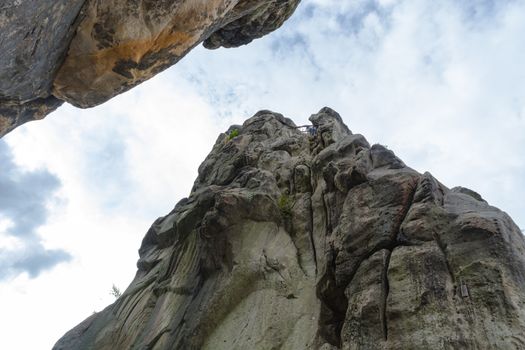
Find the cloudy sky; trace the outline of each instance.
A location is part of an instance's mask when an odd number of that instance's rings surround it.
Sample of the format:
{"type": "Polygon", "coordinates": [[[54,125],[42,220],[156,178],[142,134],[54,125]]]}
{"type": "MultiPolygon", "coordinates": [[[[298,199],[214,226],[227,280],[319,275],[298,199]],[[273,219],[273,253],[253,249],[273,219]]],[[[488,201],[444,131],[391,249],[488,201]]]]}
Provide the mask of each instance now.
{"type": "Polygon", "coordinates": [[[371,143],[384,143],[416,171],[429,171],[449,187],[463,185],[480,193],[490,203],[509,213],[520,227],[525,228],[525,83],[525,3],[518,1],[330,0],[303,0],[296,14],[280,30],[243,48],[211,51],[198,47],[178,64],[153,79],[97,108],[82,111],[66,105],[42,122],[29,123],[0,140],[0,327],[0,349],[32,350],[49,349],[61,335],[95,311],[99,311],[114,300],[109,292],[113,284],[124,290],[134,276],[140,241],[154,219],[169,212],[177,201],[188,194],[200,163],[210,150],[219,133],[253,115],[258,109],[269,109],[283,113],[300,124],[325,105],[337,110],[354,133],[363,133],[371,143]]]}

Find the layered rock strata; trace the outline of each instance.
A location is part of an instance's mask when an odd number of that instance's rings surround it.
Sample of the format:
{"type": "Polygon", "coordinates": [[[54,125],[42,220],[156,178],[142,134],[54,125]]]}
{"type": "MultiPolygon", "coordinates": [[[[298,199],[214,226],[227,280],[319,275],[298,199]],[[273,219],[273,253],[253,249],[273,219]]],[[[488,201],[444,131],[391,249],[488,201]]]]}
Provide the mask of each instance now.
{"type": "Polygon", "coordinates": [[[96,106],[148,79],[177,62],[196,46],[205,41],[206,48],[233,47],[246,44],[278,28],[294,11],[300,0],[177,0],[173,1],[141,0],[130,1],[124,0],[56,0],[17,0],[0,6],[0,105],[0,137],[26,121],[42,118],[65,101],[82,108],[96,106]]]}
{"type": "Polygon", "coordinates": [[[335,111],[325,108],[310,118],[316,132],[303,133],[291,120],[273,112],[261,111],[244,123],[219,136],[212,151],[199,168],[199,174],[189,197],[181,200],[169,214],[155,221],[142,242],[136,277],[120,298],[101,312],[91,316],[58,341],[53,349],[240,349],[346,349],[525,349],[525,241],[520,231],[507,214],[491,206],[473,191],[461,187],[449,189],[428,173],[421,174],[406,166],[392,151],[381,145],[370,145],[362,135],[351,133],[335,111]]]}

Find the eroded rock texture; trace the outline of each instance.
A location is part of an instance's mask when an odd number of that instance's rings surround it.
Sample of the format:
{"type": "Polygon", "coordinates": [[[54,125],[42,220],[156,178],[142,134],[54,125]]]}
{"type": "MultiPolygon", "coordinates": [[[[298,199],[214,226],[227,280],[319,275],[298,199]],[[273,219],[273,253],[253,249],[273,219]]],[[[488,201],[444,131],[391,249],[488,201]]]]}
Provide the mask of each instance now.
{"type": "Polygon", "coordinates": [[[90,1],[85,10],[86,14],[69,49],[68,55],[54,82],[54,95],[74,105],[81,107],[89,107],[97,105],[153,76],[177,62],[195,46],[207,39],[214,43],[206,47],[239,46],[259,37],[280,26],[295,8],[299,1],[257,0],[181,0],[175,1],[139,0],[135,1],[121,0],[111,1],[90,1]]]}
{"type": "Polygon", "coordinates": [[[220,135],[211,153],[202,164],[190,196],[180,201],[168,215],[155,221],[143,240],[135,279],[119,299],[100,313],[94,314],[59,340],[54,349],[325,349],[525,349],[525,241],[519,229],[505,213],[489,205],[477,194],[465,188],[448,189],[428,173],[421,174],[408,167],[389,150],[381,145],[370,146],[363,136],[351,133],[336,112],[325,108],[310,118],[317,131],[313,136],[297,129],[292,121],[276,113],[261,111],[238,128],[239,136],[220,135]]]}
{"type": "Polygon", "coordinates": [[[0,98],[24,101],[48,97],[54,76],[61,63],[74,32],[73,24],[85,0],[35,0],[31,1],[23,0],[1,0],[0,8],[0,98]]]}
{"type": "Polygon", "coordinates": [[[193,48],[204,41],[207,48],[232,47],[243,45],[276,29],[293,13],[300,0],[132,0],[56,0],[17,0],[0,2],[0,137],[24,122],[41,118],[65,101],[82,108],[96,106],[148,79],[177,62],[193,48]]]}
{"type": "Polygon", "coordinates": [[[53,1],[45,0],[1,0],[0,5],[0,137],[22,124],[30,120],[40,119],[58,107],[62,102],[51,96],[51,90],[54,78],[65,56],[70,41],[75,31],[75,21],[85,0],[57,0],[53,1]]]}

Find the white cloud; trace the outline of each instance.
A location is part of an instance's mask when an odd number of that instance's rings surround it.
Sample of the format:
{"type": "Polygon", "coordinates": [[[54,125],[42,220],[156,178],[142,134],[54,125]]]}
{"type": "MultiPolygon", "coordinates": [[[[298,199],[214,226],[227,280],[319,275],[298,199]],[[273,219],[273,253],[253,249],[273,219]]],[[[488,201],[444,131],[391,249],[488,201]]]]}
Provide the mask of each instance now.
{"type": "Polygon", "coordinates": [[[65,332],[91,313],[112,301],[109,291],[113,283],[124,289],[135,273],[136,252],[147,229],[155,218],[168,212],[178,200],[189,193],[199,165],[211,148],[218,134],[234,123],[240,123],[259,109],[279,111],[302,125],[310,114],[327,105],[338,110],[353,131],[364,134],[370,141],[386,144],[408,164],[420,171],[429,171],[449,186],[463,185],[479,192],[491,203],[510,213],[521,227],[525,226],[522,199],[525,195],[525,158],[521,155],[525,145],[525,66],[525,42],[521,40],[525,27],[525,5],[518,2],[471,2],[468,7],[455,1],[374,1],[304,0],[294,17],[274,34],[240,49],[208,51],[199,47],[167,72],[100,107],[90,110],[80,110],[66,106],[42,122],[31,123],[9,134],[5,139],[13,148],[16,162],[27,171],[47,167],[61,180],[60,201],[51,205],[49,222],[38,231],[47,249],[66,249],[75,259],[32,280],[23,275],[8,284],[0,284],[1,329],[10,329],[0,340],[0,348],[47,349],[65,332]],[[27,329],[32,329],[32,337],[26,337],[27,329]]]}
{"type": "Polygon", "coordinates": [[[50,269],[56,265],[70,260],[71,256],[65,251],[61,249],[50,249],[44,246],[42,240],[38,234],[39,228],[46,223],[49,215],[48,205],[53,201],[56,189],[61,185],[56,176],[44,169],[36,169],[29,171],[24,170],[14,162],[10,149],[4,141],[0,139],[0,157],[2,168],[0,175],[0,281],[8,279],[19,274],[26,273],[33,277],[37,276],[45,270],[50,269]]]}
{"type": "Polygon", "coordinates": [[[525,217],[520,199],[524,194],[525,159],[519,154],[525,143],[524,125],[525,87],[522,83],[524,75],[525,43],[519,39],[525,28],[525,5],[519,2],[497,2],[479,1],[470,3],[417,1],[378,2],[304,1],[297,14],[278,31],[265,40],[254,42],[252,46],[233,50],[221,50],[210,53],[200,49],[196,50],[174,70],[190,79],[205,92],[214,87],[213,102],[218,114],[240,114],[260,108],[268,108],[279,111],[301,122],[325,104],[339,111],[353,132],[363,133],[370,141],[386,144],[417,170],[431,172],[449,186],[464,185],[480,192],[489,202],[509,212],[521,226],[525,226],[525,217]],[[234,70],[223,68],[232,65],[234,70]]]}
{"type": "Polygon", "coordinates": [[[177,85],[167,76],[160,76],[137,89],[95,109],[82,111],[69,107],[63,108],[43,122],[35,122],[10,134],[6,139],[13,149],[18,164],[26,170],[42,168],[52,169],[63,185],[58,194],[63,199],[50,208],[53,214],[39,231],[39,236],[49,249],[59,247],[71,253],[74,259],[70,264],[60,266],[34,279],[22,275],[8,283],[0,283],[0,307],[5,315],[14,315],[0,319],[0,328],[13,330],[0,339],[0,348],[12,348],[11,344],[16,344],[17,349],[48,349],[66,331],[96,310],[100,310],[112,301],[109,291],[113,282],[123,290],[134,276],[138,249],[143,236],[155,218],[168,213],[178,200],[189,193],[199,165],[211,148],[218,134],[228,126],[228,120],[216,120],[212,109],[191,86],[177,85]],[[24,336],[28,328],[35,329],[31,337],[24,336]],[[53,315],[53,323],[49,322],[49,315],[53,315]]]}

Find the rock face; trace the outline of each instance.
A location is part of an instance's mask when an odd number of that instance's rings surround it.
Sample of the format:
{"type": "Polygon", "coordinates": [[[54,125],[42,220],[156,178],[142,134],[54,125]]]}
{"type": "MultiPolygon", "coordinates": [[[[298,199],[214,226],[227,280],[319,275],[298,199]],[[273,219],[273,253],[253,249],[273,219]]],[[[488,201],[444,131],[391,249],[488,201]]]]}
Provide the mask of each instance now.
{"type": "Polygon", "coordinates": [[[276,113],[261,111],[241,126],[234,126],[240,135],[220,134],[210,154],[202,164],[190,196],[180,201],[168,215],[155,221],[142,242],[136,277],[120,298],[101,312],[91,316],[58,341],[53,349],[298,349],[525,349],[525,241],[519,229],[505,213],[489,205],[476,193],[465,188],[448,189],[428,173],[421,174],[408,167],[389,150],[381,145],[370,146],[363,136],[351,133],[335,111],[325,108],[309,119],[317,129],[315,135],[301,132],[292,121],[276,113]]]}
{"type": "Polygon", "coordinates": [[[14,1],[1,1],[0,7],[0,137],[25,122],[42,118],[63,103],[50,95],[54,78],[65,56],[67,49],[75,30],[75,21],[85,0],[57,0],[53,1],[43,0],[16,0],[14,1]]]}
{"type": "Polygon", "coordinates": [[[82,108],[96,106],[148,79],[177,62],[196,46],[204,41],[207,48],[232,47],[243,45],[276,29],[293,13],[300,0],[172,0],[168,1],[148,0],[68,0],[17,0],[0,6],[0,123],[0,137],[26,121],[42,118],[65,101],[82,108]]]}
{"type": "Polygon", "coordinates": [[[73,24],[85,0],[63,0],[47,1],[43,0],[31,1],[18,0],[16,1],[2,1],[0,8],[0,49],[0,98],[24,101],[48,97],[54,77],[66,52],[69,43],[74,33],[74,28],[73,24]]]}

